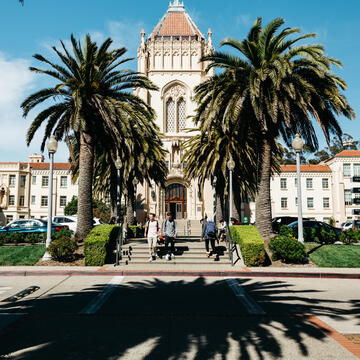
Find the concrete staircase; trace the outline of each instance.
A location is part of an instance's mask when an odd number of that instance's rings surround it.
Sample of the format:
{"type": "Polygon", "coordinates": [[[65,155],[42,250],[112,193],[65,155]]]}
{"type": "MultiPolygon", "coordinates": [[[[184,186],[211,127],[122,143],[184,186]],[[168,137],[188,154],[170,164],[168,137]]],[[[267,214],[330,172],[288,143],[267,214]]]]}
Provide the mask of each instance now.
{"type": "MultiPolygon", "coordinates": [[[[197,237],[193,237],[187,236],[187,237],[176,238],[175,249],[175,257],[168,261],[166,260],[163,246],[159,246],[158,251],[159,256],[150,264],[177,264],[181,269],[181,265],[201,265],[206,264],[208,266],[216,266],[217,264],[228,265],[230,266],[230,262],[227,250],[227,248],[222,244],[216,247],[216,252],[217,256],[216,259],[208,258],[205,253],[205,243],[197,237]]],[[[145,264],[149,265],[149,251],[146,239],[136,239],[127,244],[123,245],[121,264],[125,265],[138,264],[145,264]]]]}
{"type": "Polygon", "coordinates": [[[178,219],[180,220],[176,220],[177,224],[178,234],[178,236],[193,236],[200,237],[201,235],[201,224],[199,220],[194,220],[178,219]]]}

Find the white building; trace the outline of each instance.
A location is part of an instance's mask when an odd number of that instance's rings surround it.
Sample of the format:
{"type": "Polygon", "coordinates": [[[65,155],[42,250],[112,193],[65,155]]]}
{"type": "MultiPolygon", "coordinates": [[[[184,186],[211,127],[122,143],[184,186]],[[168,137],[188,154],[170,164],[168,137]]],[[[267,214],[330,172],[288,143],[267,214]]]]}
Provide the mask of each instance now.
{"type": "MultiPolygon", "coordinates": [[[[337,226],[346,221],[360,218],[360,151],[350,150],[345,150],[321,164],[317,165],[301,165],[301,180],[303,216],[312,219],[328,222],[332,216],[335,221],[337,226]]],[[[282,165],[280,174],[274,174],[271,181],[272,212],[273,216],[297,216],[297,190],[296,165],[282,165]]]]}
{"type": "MultiPolygon", "coordinates": [[[[4,224],[16,219],[27,218],[46,218],[48,213],[48,207],[49,163],[44,162],[44,156],[35,154],[29,157],[29,162],[0,162],[0,224],[4,224]]],[[[53,215],[62,215],[67,202],[71,200],[74,195],[77,196],[78,190],[78,185],[72,183],[69,163],[54,163],[53,182],[53,215]]]]}
{"type": "Polygon", "coordinates": [[[180,145],[191,136],[183,129],[195,127],[189,117],[195,113],[196,105],[193,100],[193,88],[206,78],[205,70],[206,64],[200,62],[201,57],[213,51],[211,32],[210,28],[206,40],[186,11],[182,2],[176,0],[171,2],[167,11],[146,40],[144,31],[141,32],[141,42],[138,51],[138,71],[144,73],[152,82],[158,86],[159,91],[150,91],[140,90],[137,94],[155,110],[157,116],[156,120],[161,132],[165,135],[164,146],[168,152],[167,161],[169,173],[166,183],[166,188],[162,189],[152,184],[152,188],[147,184],[138,187],[137,191],[144,204],[144,212],[138,211],[138,220],[142,221],[146,213],[153,212],[161,219],[167,211],[171,211],[176,219],[187,219],[192,220],[201,219],[205,212],[209,215],[213,214],[212,186],[207,182],[204,189],[199,189],[197,180],[188,181],[184,179],[181,163],[183,152],[180,145]]]}

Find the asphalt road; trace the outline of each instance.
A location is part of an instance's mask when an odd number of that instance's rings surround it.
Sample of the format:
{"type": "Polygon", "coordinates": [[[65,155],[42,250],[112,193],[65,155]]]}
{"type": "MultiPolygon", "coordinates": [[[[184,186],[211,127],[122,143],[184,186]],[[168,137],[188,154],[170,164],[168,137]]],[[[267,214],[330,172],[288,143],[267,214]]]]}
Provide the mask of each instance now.
{"type": "Polygon", "coordinates": [[[288,279],[241,279],[192,277],[182,278],[163,277],[79,276],[13,277],[0,277],[0,359],[198,359],[337,359],[345,360],[358,358],[306,316],[311,314],[341,333],[360,333],[360,280],[288,279]],[[7,302],[3,300],[30,286],[40,286],[39,290],[14,302],[7,302]]]}

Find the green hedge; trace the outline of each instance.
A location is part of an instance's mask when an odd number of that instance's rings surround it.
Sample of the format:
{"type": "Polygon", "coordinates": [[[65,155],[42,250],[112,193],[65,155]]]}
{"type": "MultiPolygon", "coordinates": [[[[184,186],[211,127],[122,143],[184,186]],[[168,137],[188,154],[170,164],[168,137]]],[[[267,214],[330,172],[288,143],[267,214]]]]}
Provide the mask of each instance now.
{"type": "Polygon", "coordinates": [[[129,225],[127,229],[127,237],[130,238],[136,238],[143,237],[144,235],[144,231],[145,227],[143,226],[129,225]]]}
{"type": "Polygon", "coordinates": [[[272,252],[272,260],[277,261],[275,260],[280,260],[285,263],[293,263],[295,264],[300,263],[304,263],[307,256],[304,245],[291,235],[287,236],[281,235],[271,239],[269,244],[269,248],[272,252]]]}
{"type": "Polygon", "coordinates": [[[265,248],[263,239],[258,231],[255,226],[247,225],[241,225],[239,226],[230,226],[230,230],[231,236],[234,242],[238,243],[241,251],[244,262],[246,266],[261,266],[265,264],[266,258],[265,248]]]}
{"type": "Polygon", "coordinates": [[[120,227],[113,225],[100,225],[93,228],[87,236],[85,240],[84,244],[85,266],[100,266],[105,265],[106,261],[110,260],[112,254],[112,250],[115,248],[116,240],[120,230],[120,227]]]}

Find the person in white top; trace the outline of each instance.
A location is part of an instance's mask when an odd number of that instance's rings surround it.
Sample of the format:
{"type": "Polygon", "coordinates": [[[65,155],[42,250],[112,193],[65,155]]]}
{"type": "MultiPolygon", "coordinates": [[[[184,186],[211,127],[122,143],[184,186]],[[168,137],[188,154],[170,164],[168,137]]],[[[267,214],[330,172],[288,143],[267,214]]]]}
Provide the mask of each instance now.
{"type": "Polygon", "coordinates": [[[147,238],[149,249],[150,257],[148,262],[152,262],[155,258],[156,260],[157,243],[157,239],[159,234],[160,228],[159,223],[155,218],[155,214],[151,213],[150,214],[150,218],[148,222],[146,223],[145,228],[145,235],[147,238]]]}

